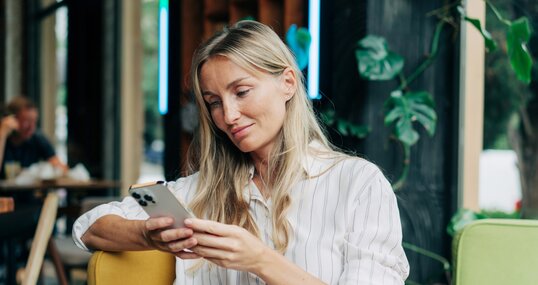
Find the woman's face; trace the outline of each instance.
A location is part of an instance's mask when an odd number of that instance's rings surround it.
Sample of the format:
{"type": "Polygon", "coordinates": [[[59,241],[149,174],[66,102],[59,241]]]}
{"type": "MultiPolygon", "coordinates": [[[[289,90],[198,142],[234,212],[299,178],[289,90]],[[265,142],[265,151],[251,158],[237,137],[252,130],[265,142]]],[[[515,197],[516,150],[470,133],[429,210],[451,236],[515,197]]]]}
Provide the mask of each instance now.
{"type": "Polygon", "coordinates": [[[227,58],[222,56],[217,56],[210,59],[203,64],[200,74],[200,82],[203,98],[206,102],[212,118],[217,127],[226,134],[233,143],[243,152],[251,152],[265,159],[273,146],[277,136],[283,125],[286,111],[285,102],[291,98],[295,89],[295,81],[293,72],[289,68],[281,75],[276,77],[266,73],[259,73],[253,74],[237,65],[227,58]]]}

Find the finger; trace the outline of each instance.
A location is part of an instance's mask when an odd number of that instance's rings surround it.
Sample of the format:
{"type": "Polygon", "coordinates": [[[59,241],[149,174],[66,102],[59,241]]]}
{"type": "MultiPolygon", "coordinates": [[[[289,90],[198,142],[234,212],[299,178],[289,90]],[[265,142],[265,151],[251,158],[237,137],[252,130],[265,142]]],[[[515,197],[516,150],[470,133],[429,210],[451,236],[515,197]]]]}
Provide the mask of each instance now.
{"type": "Polygon", "coordinates": [[[146,229],[150,231],[161,229],[171,226],[173,223],[173,218],[169,217],[161,217],[157,218],[150,218],[146,220],[146,229]]]}
{"type": "Polygon", "coordinates": [[[208,220],[197,219],[193,218],[189,218],[184,221],[186,227],[193,229],[194,231],[210,233],[215,235],[222,236],[232,235],[236,230],[236,226],[228,225],[208,220]]]}
{"type": "Polygon", "coordinates": [[[160,239],[165,242],[167,242],[185,239],[191,237],[193,234],[193,230],[188,228],[180,228],[178,229],[171,229],[160,232],[160,239]]]}
{"type": "Polygon", "coordinates": [[[225,260],[231,260],[231,253],[217,248],[208,247],[200,245],[196,245],[198,246],[191,247],[190,250],[196,254],[204,258],[214,259],[225,260]]]}
{"type": "Polygon", "coordinates": [[[202,257],[193,252],[180,251],[175,254],[176,256],[182,259],[198,259],[202,257]]]}
{"type": "Polygon", "coordinates": [[[168,249],[173,252],[176,253],[182,251],[186,249],[189,249],[196,246],[197,244],[197,240],[193,238],[189,238],[189,239],[176,242],[171,242],[167,244],[168,249]]]}
{"type": "Polygon", "coordinates": [[[215,248],[228,251],[232,251],[236,249],[238,244],[237,240],[213,235],[211,234],[195,232],[192,236],[197,240],[197,244],[208,247],[215,248]]]}

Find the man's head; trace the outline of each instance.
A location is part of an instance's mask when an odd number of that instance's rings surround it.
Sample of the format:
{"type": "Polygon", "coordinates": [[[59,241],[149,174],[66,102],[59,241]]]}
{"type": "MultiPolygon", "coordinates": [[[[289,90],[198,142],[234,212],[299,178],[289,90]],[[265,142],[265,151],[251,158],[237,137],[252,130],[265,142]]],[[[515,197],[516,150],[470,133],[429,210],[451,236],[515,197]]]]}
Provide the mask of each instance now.
{"type": "Polygon", "coordinates": [[[9,103],[7,107],[8,111],[15,116],[19,124],[19,129],[13,134],[17,139],[23,141],[28,139],[35,133],[38,117],[38,112],[37,108],[33,102],[27,98],[22,96],[15,96],[9,103]]]}

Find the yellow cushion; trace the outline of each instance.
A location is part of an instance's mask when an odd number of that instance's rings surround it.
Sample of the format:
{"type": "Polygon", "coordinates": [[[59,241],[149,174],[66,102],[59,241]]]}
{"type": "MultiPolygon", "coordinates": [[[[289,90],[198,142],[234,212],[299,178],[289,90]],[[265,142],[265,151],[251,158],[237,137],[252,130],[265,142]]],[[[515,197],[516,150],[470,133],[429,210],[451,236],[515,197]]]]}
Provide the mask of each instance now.
{"type": "Polygon", "coordinates": [[[93,254],[88,266],[88,285],[125,284],[133,285],[140,284],[168,285],[172,284],[175,278],[175,256],[155,250],[156,251],[138,251],[110,252],[98,251],[93,254]]]}

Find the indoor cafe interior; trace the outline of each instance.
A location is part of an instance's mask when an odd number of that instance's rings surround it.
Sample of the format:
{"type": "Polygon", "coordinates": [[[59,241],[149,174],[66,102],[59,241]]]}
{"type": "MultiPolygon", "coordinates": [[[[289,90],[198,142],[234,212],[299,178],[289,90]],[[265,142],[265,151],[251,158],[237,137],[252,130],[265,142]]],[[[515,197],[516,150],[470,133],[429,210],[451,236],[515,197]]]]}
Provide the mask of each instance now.
{"type": "Polygon", "coordinates": [[[38,114],[36,129],[49,140],[57,156],[69,169],[60,173],[44,161],[27,166],[6,161],[5,173],[0,184],[0,223],[1,229],[0,284],[87,284],[86,269],[92,254],[76,248],[71,237],[71,225],[80,214],[99,204],[122,199],[131,184],[151,181],[174,180],[184,172],[186,155],[196,124],[197,112],[186,83],[192,54],[199,44],[225,25],[249,17],[273,25],[281,36],[292,23],[303,27],[307,22],[307,1],[232,1],[120,0],[75,1],[69,0],[0,0],[0,95],[2,116],[12,115],[6,107],[13,98],[23,95],[34,103],[38,114]],[[34,209],[28,208],[19,196],[30,197],[44,206],[34,209]]]}
{"type": "MultiPolygon", "coordinates": [[[[129,193],[131,185],[197,179],[196,196],[188,204],[201,215],[200,196],[223,212],[245,215],[226,224],[212,207],[209,220],[195,219],[195,223],[223,222],[223,227],[265,231],[266,235],[257,234],[258,249],[280,240],[279,229],[291,229],[290,243],[301,246],[280,247],[280,264],[289,264],[278,273],[296,269],[301,273],[319,269],[319,278],[329,284],[456,284],[461,285],[536,284],[538,257],[538,175],[538,69],[534,59],[538,53],[538,6],[535,0],[465,0],[443,1],[403,0],[0,0],[0,285],[133,284],[291,284],[286,282],[271,282],[247,270],[232,272],[217,262],[217,271],[189,281],[180,269],[186,261],[156,246],[121,250],[83,250],[74,233],[81,217],[99,205],[127,205],[115,201],[150,202],[153,197],[129,193]],[[265,44],[268,51],[278,46],[300,82],[305,87],[299,100],[291,93],[281,105],[301,100],[312,115],[296,124],[281,125],[278,134],[267,138],[265,129],[256,150],[242,150],[233,138],[250,133],[249,126],[224,134],[218,111],[228,102],[208,102],[220,95],[190,82],[191,66],[196,49],[218,32],[233,27],[238,22],[270,27],[274,45],[265,44]],[[293,185],[324,179],[335,169],[366,185],[372,181],[354,173],[369,167],[344,167],[336,162],[319,175],[306,176],[312,152],[321,140],[328,151],[377,166],[385,192],[373,192],[373,187],[355,187],[386,199],[375,210],[362,200],[378,196],[357,194],[349,183],[327,188],[319,207],[314,202],[319,186],[293,191],[293,185]],[[317,132],[305,132],[307,139],[284,150],[284,128],[293,125],[296,137],[315,124],[317,132]],[[279,140],[282,152],[269,158],[272,164],[256,164],[257,151],[279,140]],[[212,167],[203,168],[199,144],[213,145],[212,167]],[[322,274],[325,270],[358,264],[357,275],[322,274]],[[387,257],[372,251],[394,236],[397,240],[387,257]],[[253,195],[259,185],[278,188],[277,194],[253,195]],[[235,176],[248,182],[243,186],[250,200],[241,200],[235,176]],[[377,231],[387,225],[375,219],[390,215],[390,231],[383,235],[377,231]],[[400,282],[389,283],[384,273],[400,270],[400,282]],[[354,202],[356,216],[336,218],[354,202]],[[315,239],[297,230],[308,227],[320,230],[315,239]],[[258,167],[272,165],[269,184],[258,167]],[[302,269],[293,251],[299,247],[305,257],[302,269]],[[383,273],[359,275],[370,265],[383,273]],[[323,258],[321,246],[331,247],[330,258],[323,258]],[[340,199],[346,188],[357,199],[340,199]],[[218,173],[222,174],[198,179],[195,173],[218,173]],[[342,235],[328,234],[342,222],[342,235]],[[226,278],[216,281],[208,278],[221,271],[226,278]],[[208,192],[219,194],[227,199],[209,199],[208,192]],[[271,175],[293,179],[273,182],[271,175]],[[242,168],[224,167],[240,160],[242,168]],[[335,236],[340,239],[340,244],[324,241],[335,236]],[[284,218],[276,210],[291,210],[284,218]],[[254,211],[263,205],[266,216],[254,211]],[[310,253],[317,261],[306,265],[310,253]],[[289,199],[303,193],[308,199],[289,199]],[[330,205],[336,205],[334,212],[325,212],[330,205]],[[275,157],[293,158],[280,163],[275,157]],[[377,225],[374,232],[367,222],[377,225]]],[[[239,112],[244,117],[274,118],[270,108],[281,101],[256,101],[239,112]]],[[[257,55],[264,64],[251,64],[249,74],[288,78],[262,55],[257,55]]],[[[198,246],[183,246],[176,255],[183,257],[198,246]]],[[[343,176],[334,174],[325,181],[341,181],[343,176]]],[[[216,73],[219,79],[233,73],[216,73]]],[[[200,69],[209,59],[193,66],[200,69]]],[[[232,71],[238,69],[232,58],[232,71]]]]}

